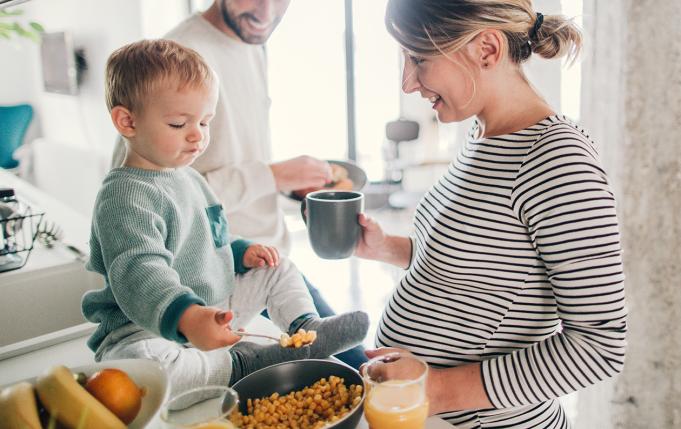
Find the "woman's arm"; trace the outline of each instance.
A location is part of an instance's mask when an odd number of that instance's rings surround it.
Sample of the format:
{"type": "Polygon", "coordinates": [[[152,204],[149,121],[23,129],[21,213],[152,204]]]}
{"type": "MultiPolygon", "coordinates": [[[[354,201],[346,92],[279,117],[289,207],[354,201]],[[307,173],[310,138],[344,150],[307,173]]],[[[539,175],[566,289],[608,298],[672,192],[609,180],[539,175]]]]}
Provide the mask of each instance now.
{"type": "Polygon", "coordinates": [[[454,410],[483,409],[494,408],[487,395],[482,379],[480,362],[453,368],[439,369],[431,368],[427,386],[427,392],[430,404],[429,413],[434,414],[454,410]]]}
{"type": "Polygon", "coordinates": [[[593,146],[584,135],[571,126],[561,123],[549,128],[530,150],[520,169],[512,191],[512,205],[518,219],[526,225],[546,275],[545,280],[555,299],[555,311],[561,322],[561,331],[531,346],[481,362],[483,381],[492,404],[498,408],[520,406],[549,400],[597,383],[620,372],[623,368],[626,343],[626,309],[623,282],[624,278],[615,201],[593,146]]]}
{"type": "Polygon", "coordinates": [[[405,269],[409,267],[412,257],[412,240],[408,237],[388,235],[385,234],[380,226],[376,221],[362,213],[359,216],[359,222],[362,228],[362,235],[355,251],[355,256],[366,259],[376,260],[394,265],[405,269]]]}

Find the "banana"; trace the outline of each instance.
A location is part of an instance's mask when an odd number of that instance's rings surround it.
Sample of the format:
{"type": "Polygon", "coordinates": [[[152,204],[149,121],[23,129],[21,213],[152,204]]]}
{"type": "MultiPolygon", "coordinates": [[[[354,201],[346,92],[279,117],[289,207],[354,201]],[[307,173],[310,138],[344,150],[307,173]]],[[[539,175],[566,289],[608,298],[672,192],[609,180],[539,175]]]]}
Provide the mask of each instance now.
{"type": "Polygon", "coordinates": [[[0,427],[7,429],[41,429],[41,427],[35,395],[33,386],[27,382],[21,382],[4,389],[0,393],[0,427]]]}
{"type": "Polygon", "coordinates": [[[71,429],[123,429],[127,427],[117,417],[95,398],[91,395],[78,383],[69,369],[60,365],[52,368],[44,375],[38,378],[36,382],[36,390],[41,402],[50,414],[56,417],[59,422],[71,429]]]}

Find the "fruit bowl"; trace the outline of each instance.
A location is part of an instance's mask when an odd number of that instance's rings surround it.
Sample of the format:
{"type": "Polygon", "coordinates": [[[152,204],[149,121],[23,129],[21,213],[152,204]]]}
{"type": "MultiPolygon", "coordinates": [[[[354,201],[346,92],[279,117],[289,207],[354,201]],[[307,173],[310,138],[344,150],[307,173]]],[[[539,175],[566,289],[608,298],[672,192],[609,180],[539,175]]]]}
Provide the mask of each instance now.
{"type": "MultiPolygon", "coordinates": [[[[127,428],[132,429],[146,428],[158,416],[162,404],[167,400],[169,393],[169,382],[163,368],[155,361],[139,359],[125,359],[108,361],[82,366],[69,368],[59,365],[44,369],[43,373],[31,378],[18,381],[3,388],[0,397],[0,427],[5,427],[3,419],[12,416],[12,421],[31,421],[37,424],[38,414],[36,408],[35,396],[43,400],[43,394],[47,395],[55,408],[61,407],[62,414],[77,415],[83,413],[83,408],[92,419],[95,414],[102,415],[95,409],[102,407],[107,414],[114,418],[98,400],[79,386],[74,377],[78,374],[83,374],[88,378],[99,371],[110,368],[124,371],[137,387],[145,389],[139,412],[127,428]],[[76,410],[68,413],[65,409],[76,410]]],[[[115,423],[107,419],[108,427],[120,427],[124,424],[117,418],[115,423]]],[[[25,424],[19,424],[19,427],[35,427],[25,424]]],[[[93,427],[91,420],[86,427],[93,427]]],[[[11,421],[9,427],[16,427],[11,421]]]]}
{"type": "Polygon", "coordinates": [[[170,389],[169,382],[165,372],[159,363],[151,360],[139,359],[125,359],[119,360],[106,361],[84,366],[71,368],[72,373],[83,373],[88,377],[100,370],[107,368],[115,368],[126,372],[131,379],[140,387],[145,389],[146,392],[142,400],[142,407],[139,413],[133,421],[128,426],[129,429],[139,429],[144,428],[158,415],[161,406],[168,398],[170,389]]]}

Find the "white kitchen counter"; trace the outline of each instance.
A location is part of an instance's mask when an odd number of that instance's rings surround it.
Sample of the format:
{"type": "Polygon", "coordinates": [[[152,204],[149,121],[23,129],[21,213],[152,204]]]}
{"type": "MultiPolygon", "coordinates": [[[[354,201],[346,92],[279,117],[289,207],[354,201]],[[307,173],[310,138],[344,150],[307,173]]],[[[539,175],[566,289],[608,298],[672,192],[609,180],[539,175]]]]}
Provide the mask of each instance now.
{"type": "MultiPolygon", "coordinates": [[[[456,429],[456,427],[447,423],[443,420],[437,417],[432,416],[427,419],[425,426],[425,429],[456,429]]],[[[362,419],[356,429],[370,429],[364,418],[362,415],[362,419]]]]}
{"type": "Polygon", "coordinates": [[[94,363],[94,353],[86,347],[87,336],[78,338],[57,344],[21,355],[0,361],[0,386],[11,384],[17,381],[36,376],[54,365],[62,364],[68,367],[75,367],[94,363]]]}

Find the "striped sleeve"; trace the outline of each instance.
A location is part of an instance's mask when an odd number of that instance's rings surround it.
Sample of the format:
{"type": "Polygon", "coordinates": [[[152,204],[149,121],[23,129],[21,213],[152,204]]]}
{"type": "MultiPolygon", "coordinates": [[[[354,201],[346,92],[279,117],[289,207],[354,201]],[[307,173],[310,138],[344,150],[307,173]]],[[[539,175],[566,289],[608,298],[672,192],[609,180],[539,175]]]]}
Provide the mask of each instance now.
{"type": "Polygon", "coordinates": [[[580,389],[619,373],[623,367],[626,342],[626,310],[623,283],[624,279],[619,235],[614,198],[593,146],[586,136],[569,124],[559,123],[547,128],[530,149],[519,171],[512,190],[511,200],[514,213],[528,229],[534,246],[544,266],[556,301],[557,312],[563,328],[556,334],[527,348],[482,362],[483,382],[492,403],[497,408],[515,407],[552,399],[580,389]]]}

